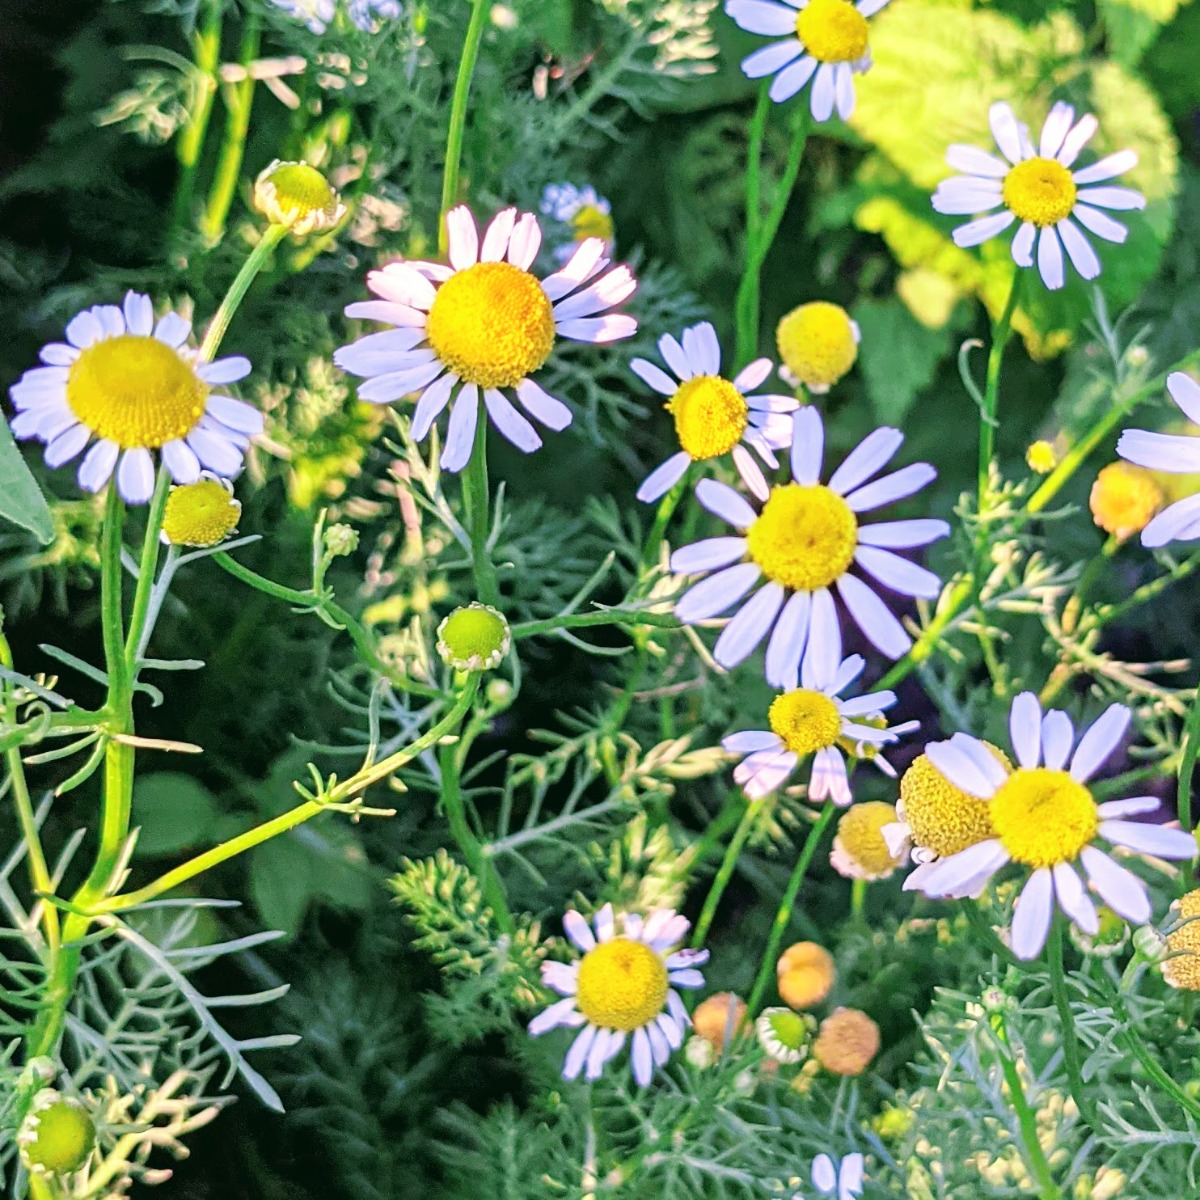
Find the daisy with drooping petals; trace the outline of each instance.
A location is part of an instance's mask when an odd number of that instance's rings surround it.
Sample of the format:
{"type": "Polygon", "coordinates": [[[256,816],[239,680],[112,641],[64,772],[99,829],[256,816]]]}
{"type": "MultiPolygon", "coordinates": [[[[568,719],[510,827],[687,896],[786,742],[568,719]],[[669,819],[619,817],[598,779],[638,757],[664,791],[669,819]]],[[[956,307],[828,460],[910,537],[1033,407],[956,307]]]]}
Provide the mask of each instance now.
{"type": "Polygon", "coordinates": [[[450,265],[411,260],[392,263],[368,275],[368,287],[381,299],[350,304],[345,315],[388,323],[394,329],[368,335],[334,353],[336,365],[367,380],[357,388],[361,400],[382,404],[419,392],[412,420],[412,435],[419,443],[454,395],[440,466],[454,473],[465,467],[472,453],[481,396],[491,421],[508,440],[527,453],[541,447],[542,439],[505,393],[513,393],[526,414],[558,432],[571,422],[570,410],[530,378],[545,364],[558,338],[603,344],[632,336],[636,329],[634,318],[608,311],[632,295],[637,285],[627,266],[610,270],[601,239],[587,238],[563,268],[541,281],[530,270],[542,242],[537,217],[508,208],[493,218],[481,241],[473,216],[464,205],[447,214],[450,265]]]}
{"type": "Polygon", "coordinates": [[[1100,926],[1097,911],[1079,872],[1108,907],[1134,924],[1148,922],[1152,911],[1145,883],[1093,843],[1099,838],[1114,846],[1167,859],[1191,860],[1198,848],[1190,832],[1123,819],[1156,810],[1161,801],[1150,795],[1097,804],[1086,783],[1116,750],[1130,723],[1131,711],[1123,705],[1113,703],[1077,740],[1069,715],[1056,709],[1043,714],[1035,694],[1026,691],[1014,699],[1010,714],[1010,733],[1017,767],[1009,774],[984,743],[963,733],[926,747],[926,756],[950,782],[968,794],[987,801],[994,835],[940,861],[925,873],[921,890],[934,897],[962,897],[981,887],[999,868],[1016,861],[1032,871],[1018,898],[1011,930],[1012,949],[1022,960],[1036,958],[1044,945],[1055,905],[1085,934],[1095,934],[1100,926]]]}
{"type": "MultiPolygon", "coordinates": [[[[1123,459],[1143,467],[1173,474],[1188,474],[1200,472],[1200,437],[1129,429],[1121,434],[1116,451],[1123,459]]],[[[1142,532],[1142,544],[1148,548],[1158,548],[1172,541],[1189,541],[1200,538],[1200,495],[1192,495],[1171,504],[1146,524],[1142,532]]],[[[1167,377],[1167,391],[1190,422],[1200,425],[1200,384],[1182,372],[1175,372],[1167,377]]]]}
{"type": "MultiPolygon", "coordinates": [[[[862,1195],[864,1178],[864,1155],[857,1152],[847,1155],[838,1162],[824,1152],[814,1158],[811,1169],[812,1185],[820,1196],[836,1196],[836,1200],[851,1200],[862,1195]]],[[[803,1193],[796,1193],[791,1200],[804,1200],[803,1193]]]]}
{"type": "Polygon", "coordinates": [[[676,604],[676,614],[686,625],[709,619],[729,609],[765,580],[725,627],[713,652],[717,663],[729,669],[747,658],[772,630],[766,654],[766,678],[774,687],[794,688],[805,646],[814,640],[837,639],[831,658],[840,659],[840,636],[833,596],[833,586],[866,637],[883,653],[894,659],[906,653],[912,640],[873,589],[849,570],[855,565],[879,583],[906,596],[936,597],[941,585],[936,575],[891,551],[927,545],[950,532],[945,520],[918,519],[859,526],[859,515],[915,493],[936,477],[934,467],[921,462],[873,479],[890,462],[905,438],[898,429],[882,427],[869,434],[824,484],[820,483],[825,432],[817,409],[806,406],[795,414],[791,455],[792,482],[768,488],[759,471],[740,468],[743,480],[762,506],[759,512],[737,491],[712,479],[699,482],[695,492],[700,504],[738,529],[739,536],[707,539],[679,549],[671,557],[672,570],[681,575],[716,572],[690,589],[676,604]]]}
{"type": "Polygon", "coordinates": [[[115,473],[119,493],[130,505],[148,502],[155,487],[155,451],[175,482],[186,485],[199,479],[203,468],[225,478],[238,474],[251,437],[262,431],[262,415],[250,405],[210,390],[243,379],[252,367],[245,357],[227,357],[207,364],[186,346],[192,323],[172,311],[155,321],[150,297],[130,291],[121,306],[99,305],[78,313],[66,326],[66,341],[46,344],[39,354],[44,365],[26,371],[10,392],[17,414],[11,425],[16,438],[36,438],[46,444],[45,463],[53,469],[75,459],[95,437],[77,472],[81,489],[98,492],[115,473]]]}
{"type": "Polygon", "coordinates": [[[810,105],[813,118],[820,123],[829,119],[835,108],[844,121],[849,119],[855,107],[854,74],[865,72],[871,66],[868,19],[883,9],[890,0],[804,0],[727,0],[725,11],[744,31],[783,38],[750,54],[740,65],[751,80],[775,75],[768,92],[774,102],[786,101],[813,79],[810,105]]]}
{"type": "Polygon", "coordinates": [[[565,998],[551,1005],[529,1023],[529,1033],[535,1037],[558,1027],[582,1028],[566,1055],[563,1077],[598,1080],[606,1063],[616,1056],[632,1034],[631,1060],[634,1077],[640,1086],[648,1085],[656,1068],[665,1064],[673,1050],[678,1050],[691,1021],[676,988],[701,988],[704,979],[697,968],[709,960],[707,950],[670,950],[682,942],[691,924],[684,917],[668,909],[655,910],[645,918],[635,914],[622,914],[620,934],[611,904],[605,906],[595,915],[592,928],[580,913],[568,910],[563,919],[564,931],[584,955],[574,963],[545,962],[542,967],[543,984],[565,998]]]}
{"type": "Polygon", "coordinates": [[[1073,106],[1056,102],[1047,117],[1036,149],[1008,103],[992,104],[989,116],[992,133],[1004,159],[969,145],[951,144],[946,156],[950,166],[966,173],[939,183],[932,200],[934,209],[942,214],[971,215],[1003,210],[959,226],[953,233],[955,244],[964,248],[982,244],[1021,221],[1012,243],[1012,258],[1020,268],[1032,267],[1036,255],[1039,274],[1048,288],[1055,290],[1065,286],[1064,248],[1078,274],[1089,281],[1101,273],[1101,263],[1080,225],[1104,240],[1120,244],[1126,240],[1128,229],[1101,210],[1143,210],[1146,198],[1130,188],[1099,185],[1129,170],[1138,163],[1136,151],[1124,149],[1075,172],[1071,168],[1099,125],[1089,113],[1076,122],[1073,106]]]}
{"type": "MultiPolygon", "coordinates": [[[[804,758],[814,756],[807,797],[815,802],[828,798],[843,808],[852,802],[845,753],[864,758],[863,747],[878,749],[917,727],[916,721],[888,729],[882,722],[882,712],[897,703],[893,691],[881,691],[847,699],[839,695],[861,674],[866,661],[856,654],[840,663],[823,653],[810,652],[804,656],[802,687],[779,694],[768,710],[769,730],[749,730],[730,735],[721,742],[727,752],[747,755],[734,771],[734,778],[749,799],[757,800],[780,788],[804,758]]],[[[896,774],[877,752],[869,756],[886,774],[896,774]]],[[[814,645],[832,646],[831,639],[819,639],[814,631],[814,645]]]]}
{"type": "Polygon", "coordinates": [[[653,502],[670,490],[684,475],[690,464],[715,458],[732,451],[737,459],[748,456],[740,443],[752,446],[771,468],[779,465],[772,451],[790,444],[792,431],[791,413],[800,406],[796,398],[783,395],[746,395],[765,381],[773,367],[766,357],[752,362],[731,381],[720,376],[721,350],[714,327],[706,321],[683,331],[681,342],[668,334],[659,339],[659,351],[673,375],[644,359],[633,359],[629,366],[649,387],[668,398],[665,407],[672,414],[681,449],[656,468],[643,482],[637,493],[638,500],[653,502]]]}

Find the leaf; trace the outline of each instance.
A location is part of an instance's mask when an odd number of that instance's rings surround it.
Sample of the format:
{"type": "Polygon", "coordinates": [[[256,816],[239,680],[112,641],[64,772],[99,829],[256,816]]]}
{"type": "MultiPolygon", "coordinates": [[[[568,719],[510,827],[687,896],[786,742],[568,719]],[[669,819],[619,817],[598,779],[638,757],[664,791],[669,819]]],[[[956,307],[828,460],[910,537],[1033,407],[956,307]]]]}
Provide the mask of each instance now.
{"type": "Polygon", "coordinates": [[[43,545],[54,541],[53,521],[48,504],[23,457],[17,449],[7,422],[0,413],[0,515],[34,534],[43,545]]]}
{"type": "Polygon", "coordinates": [[[163,771],[141,776],[135,784],[133,803],[133,822],[141,826],[136,852],[145,856],[172,854],[211,840],[218,815],[218,806],[214,796],[205,786],[193,777],[184,773],[163,771]]]}

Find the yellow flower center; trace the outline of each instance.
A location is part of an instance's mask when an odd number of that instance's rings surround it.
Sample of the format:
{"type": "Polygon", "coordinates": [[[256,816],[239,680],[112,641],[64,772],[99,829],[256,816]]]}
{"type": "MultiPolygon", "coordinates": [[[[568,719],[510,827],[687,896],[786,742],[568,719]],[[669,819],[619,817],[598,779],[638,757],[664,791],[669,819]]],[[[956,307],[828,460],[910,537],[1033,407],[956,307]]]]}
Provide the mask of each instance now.
{"type": "Polygon", "coordinates": [[[858,345],[850,318],[844,309],[833,303],[818,301],[802,305],[785,315],[777,325],[776,339],[781,359],[789,372],[808,387],[827,389],[843,377],[856,362],[858,345]]]}
{"type": "Polygon", "coordinates": [[[1124,540],[1141,531],[1162,507],[1165,500],[1164,493],[1152,473],[1136,465],[1124,462],[1108,464],[1099,472],[1090,494],[1089,505],[1096,525],[1119,539],[1124,540]]]}
{"type": "Polygon", "coordinates": [[[1053,444],[1046,440],[1037,440],[1029,446],[1026,453],[1026,462],[1029,468],[1038,475],[1048,475],[1058,464],[1058,454],[1053,444]]]}
{"type": "Polygon", "coordinates": [[[668,971],[662,957],[645,944],[620,937],[598,945],[583,957],[578,972],[576,1001],[579,1009],[592,1025],[629,1032],[644,1026],[663,1010],[669,986],[668,971]]]}
{"type": "MultiPolygon", "coordinates": [[[[925,755],[920,755],[910,766],[901,779],[902,818],[910,826],[913,843],[942,857],[954,854],[995,835],[988,804],[954,786],[937,770],[925,755]]],[[[1012,765],[1002,752],[988,743],[991,752],[1007,770],[1012,765]]]]}
{"type": "Polygon", "coordinates": [[[614,234],[614,223],[611,215],[594,205],[583,205],[569,221],[578,240],[583,240],[592,237],[600,238],[606,242],[612,241],[614,234]]]}
{"type": "Polygon", "coordinates": [[[1071,778],[1067,772],[1042,768],[1016,770],[990,800],[989,807],[995,833],[1014,860],[1036,869],[1074,861],[1096,835],[1099,823],[1095,803],[1089,790],[1071,778]]]}
{"type": "Polygon", "coordinates": [[[850,567],[857,544],[857,519],[844,499],[823,485],[791,484],[774,487],[762,511],[746,533],[749,555],[770,579],[796,591],[810,591],[825,587],[837,580],[850,567]]]}
{"type": "Polygon", "coordinates": [[[67,401],[75,416],[98,436],[113,442],[122,448],[156,448],[190,433],[204,412],[208,389],[190,364],[173,349],[150,336],[124,335],[99,341],[83,351],[68,372],[67,401]]]}
{"type": "Polygon", "coordinates": [[[269,182],[275,187],[275,199],[279,210],[285,217],[296,216],[302,217],[316,211],[327,212],[337,209],[338,197],[323,175],[313,167],[303,163],[283,163],[270,173],[269,182]]]}
{"type": "Polygon", "coordinates": [[[1172,913],[1180,924],[1166,939],[1170,956],[1162,963],[1163,976],[1171,986],[1187,990],[1200,991],[1200,890],[1194,890],[1186,894],[1172,905],[1172,913]]]}
{"type": "Polygon", "coordinates": [[[819,692],[805,689],[799,689],[779,695],[771,704],[768,715],[771,728],[791,752],[802,756],[830,746],[836,742],[840,729],[841,719],[836,705],[830,698],[819,692]]]}
{"type": "Polygon", "coordinates": [[[697,376],[683,383],[665,405],[674,417],[676,432],[681,446],[696,462],[727,454],[741,439],[748,423],[748,407],[742,394],[728,381],[716,376],[697,376]]]}
{"type": "Polygon", "coordinates": [[[1035,157],[1016,165],[1006,175],[1003,185],[1003,200],[1007,208],[1022,220],[1042,227],[1056,224],[1071,214],[1076,201],[1077,189],[1070,171],[1054,159],[1035,157]]]}
{"type": "Polygon", "coordinates": [[[217,544],[228,536],[236,526],[242,509],[223,484],[214,480],[203,479],[194,483],[172,488],[165,507],[162,529],[169,543],[180,546],[207,547],[217,544]]]}
{"type": "Polygon", "coordinates": [[[886,875],[898,865],[881,833],[883,827],[898,820],[895,807],[885,802],[864,802],[849,807],[839,820],[837,835],[843,849],[869,878],[886,875]]]}
{"type": "Polygon", "coordinates": [[[809,4],[799,12],[796,22],[797,35],[809,53],[817,60],[824,63],[853,62],[864,58],[868,49],[868,20],[847,0],[810,0],[809,4]]]}
{"type": "Polygon", "coordinates": [[[441,361],[464,380],[485,388],[513,387],[545,364],[555,342],[555,324],[551,304],[536,277],[508,263],[480,263],[456,273],[439,287],[427,321],[427,338],[441,361]]]}

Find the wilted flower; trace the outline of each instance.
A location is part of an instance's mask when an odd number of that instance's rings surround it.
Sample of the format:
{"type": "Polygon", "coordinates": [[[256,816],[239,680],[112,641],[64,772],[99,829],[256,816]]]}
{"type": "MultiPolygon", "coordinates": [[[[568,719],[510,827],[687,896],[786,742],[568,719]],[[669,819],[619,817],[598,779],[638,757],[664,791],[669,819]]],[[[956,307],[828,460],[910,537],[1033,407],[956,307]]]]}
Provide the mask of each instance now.
{"type": "Polygon", "coordinates": [[[826,949],[816,943],[807,941],[794,944],[785,950],[776,964],[778,989],[781,997],[792,1009],[801,1010],[816,1006],[827,998],[837,980],[834,959],[826,949]]]}
{"type": "Polygon", "coordinates": [[[826,1070],[833,1074],[845,1076],[858,1076],[865,1070],[878,1052],[881,1044],[879,1026],[865,1013],[857,1009],[841,1007],[822,1021],[812,1049],[813,1058],[826,1070]]]}
{"type": "Polygon", "coordinates": [[[241,504],[233,495],[232,485],[229,481],[205,472],[197,482],[172,487],[167,497],[160,536],[164,543],[186,547],[210,547],[224,540],[235,530],[241,515],[241,504]]]}

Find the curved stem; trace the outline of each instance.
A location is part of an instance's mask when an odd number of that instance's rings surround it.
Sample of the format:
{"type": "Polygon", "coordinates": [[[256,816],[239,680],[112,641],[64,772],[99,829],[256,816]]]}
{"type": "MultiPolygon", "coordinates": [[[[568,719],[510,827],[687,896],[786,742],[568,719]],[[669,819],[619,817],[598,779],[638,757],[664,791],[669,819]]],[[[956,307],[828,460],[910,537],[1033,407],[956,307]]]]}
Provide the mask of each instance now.
{"type": "Polygon", "coordinates": [[[724,855],[696,924],[692,940],[693,947],[703,946],[720,901],[730,881],[738,859],[753,827],[756,814],[755,802],[747,802],[738,825],[724,855]]]}
{"type": "Polygon", "coordinates": [[[438,239],[440,253],[445,254],[448,247],[448,236],[445,217],[457,201],[463,142],[470,88],[484,31],[489,0],[472,0],[473,5],[457,74],[451,106],[443,180],[438,239]]]}
{"type": "Polygon", "coordinates": [[[495,566],[491,558],[488,545],[490,525],[490,495],[487,459],[487,437],[488,419],[482,398],[480,397],[473,452],[462,474],[463,497],[477,596],[484,603],[498,608],[500,604],[499,586],[495,566]]]}
{"type": "Polygon", "coordinates": [[[1049,940],[1049,962],[1051,990],[1062,1028],[1064,1057],[1071,1094],[1082,1117],[1092,1128],[1096,1126],[1095,1101],[1085,1087],[1082,1074],[1082,1055],[1070,1002],[1065,973],[1065,942],[1064,935],[1065,921],[1061,914],[1055,913],[1049,940]]]}
{"type": "Polygon", "coordinates": [[[1000,1016],[997,1033],[1003,1046],[999,1056],[1002,1069],[1009,1091],[1013,1109],[1016,1115],[1028,1166],[1038,1185],[1040,1200],[1061,1200],[1062,1194],[1054,1179],[1052,1171],[1040,1141],[1036,1115],[1026,1097],[1016,1062],[1010,1057],[1011,1048],[1003,1018],[1000,1016]]]}
{"type": "Polygon", "coordinates": [[[133,603],[125,645],[126,666],[132,677],[136,672],[136,662],[148,613],[156,572],[161,543],[160,532],[170,485],[170,475],[165,467],[160,467],[154,492],[148,510],[147,521],[133,603]]]}
{"type": "Polygon", "coordinates": [[[272,223],[264,231],[259,241],[243,264],[207,328],[199,353],[203,361],[211,361],[215,356],[228,328],[229,324],[253,281],[276,246],[288,232],[288,225],[272,223]]]}
{"type": "Polygon", "coordinates": [[[1012,321],[1017,305],[1024,273],[1022,268],[1016,266],[1005,307],[993,328],[992,342],[986,370],[984,400],[981,418],[978,472],[978,501],[981,518],[990,489],[990,470],[993,457],[999,398],[1000,372],[1004,353],[1012,332],[1012,321]]]}
{"type": "Polygon", "coordinates": [[[789,881],[772,926],[771,933],[747,1005],[750,1016],[757,1014],[767,987],[774,972],[780,945],[790,923],[793,907],[813,857],[827,827],[833,818],[836,808],[832,801],[827,801],[816,823],[810,832],[789,881]]]}

